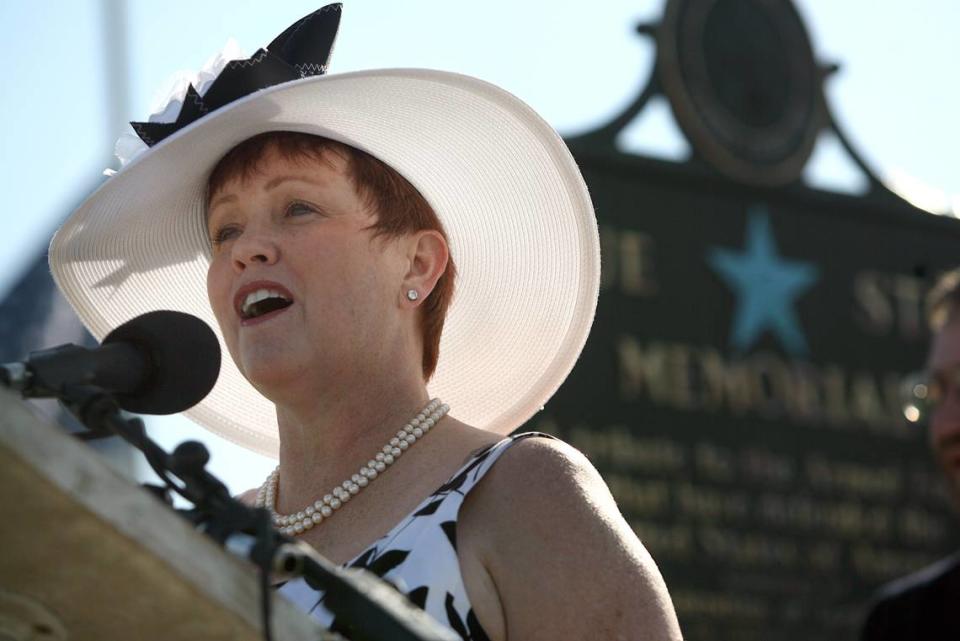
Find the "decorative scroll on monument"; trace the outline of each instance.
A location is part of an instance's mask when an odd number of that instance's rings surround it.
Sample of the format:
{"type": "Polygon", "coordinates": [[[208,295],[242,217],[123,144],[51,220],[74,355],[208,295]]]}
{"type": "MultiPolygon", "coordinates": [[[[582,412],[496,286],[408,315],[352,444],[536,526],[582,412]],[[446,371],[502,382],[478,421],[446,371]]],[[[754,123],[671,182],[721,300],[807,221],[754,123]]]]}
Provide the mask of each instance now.
{"type": "Polygon", "coordinates": [[[569,142],[590,186],[601,227],[604,280],[595,329],[572,376],[531,427],[556,432],[587,453],[606,478],[626,516],[656,559],[669,585],[687,640],[792,640],[855,638],[873,590],[884,581],[918,569],[953,550],[958,530],[927,448],[925,431],[903,421],[899,392],[902,376],[922,367],[928,338],[922,302],[938,273],[959,263],[960,222],[919,211],[887,190],[852,149],[828,111],[821,84],[830,69],[817,67],[802,23],[791,3],[754,0],[668,0],[662,23],[639,29],[658,41],[658,61],[650,82],[633,105],[606,126],[569,142]],[[656,93],[664,93],[694,152],[688,163],[673,163],[619,153],[615,137],[656,93]],[[800,180],[817,134],[830,129],[869,179],[868,193],[858,197],[813,190],[800,180]]]}

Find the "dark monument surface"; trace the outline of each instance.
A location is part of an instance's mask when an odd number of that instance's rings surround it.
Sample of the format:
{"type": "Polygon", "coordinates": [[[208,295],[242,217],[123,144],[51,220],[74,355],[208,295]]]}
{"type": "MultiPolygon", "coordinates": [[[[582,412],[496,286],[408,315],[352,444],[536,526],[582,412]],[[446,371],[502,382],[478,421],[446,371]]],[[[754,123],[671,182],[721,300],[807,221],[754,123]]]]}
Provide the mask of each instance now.
{"type": "Polygon", "coordinates": [[[656,559],[671,591],[685,636],[688,640],[855,639],[873,591],[883,582],[919,569],[956,548],[958,529],[927,447],[925,430],[903,420],[900,390],[902,377],[923,366],[928,335],[922,300],[939,273],[959,263],[960,222],[920,211],[889,192],[848,145],[823,100],[821,82],[830,70],[815,67],[803,26],[787,2],[669,0],[661,24],[640,29],[658,39],[658,62],[650,82],[633,106],[607,126],[569,142],[590,187],[600,224],[605,276],[594,331],[570,379],[532,425],[561,435],[586,453],[605,476],[624,513],[656,559]],[[688,163],[672,163],[622,154],[614,146],[617,132],[639,112],[650,95],[664,92],[694,151],[688,163]],[[800,177],[817,133],[830,128],[868,177],[869,189],[862,197],[829,193],[805,187],[800,177]]]}

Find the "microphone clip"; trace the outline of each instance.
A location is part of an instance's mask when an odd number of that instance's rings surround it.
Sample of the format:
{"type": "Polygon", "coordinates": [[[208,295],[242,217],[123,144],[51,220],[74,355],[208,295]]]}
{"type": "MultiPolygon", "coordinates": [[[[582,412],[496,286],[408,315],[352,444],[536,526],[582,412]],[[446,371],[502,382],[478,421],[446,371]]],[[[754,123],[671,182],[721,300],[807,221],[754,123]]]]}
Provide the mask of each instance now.
{"type": "Polygon", "coordinates": [[[18,362],[11,362],[13,363],[0,364],[0,384],[13,391],[23,394],[32,384],[32,372],[24,363],[18,362]]]}
{"type": "Polygon", "coordinates": [[[91,385],[63,385],[57,394],[59,402],[90,431],[81,434],[83,441],[113,436],[119,436],[133,445],[145,436],[145,430],[141,420],[123,412],[114,396],[104,389],[91,385]]]}

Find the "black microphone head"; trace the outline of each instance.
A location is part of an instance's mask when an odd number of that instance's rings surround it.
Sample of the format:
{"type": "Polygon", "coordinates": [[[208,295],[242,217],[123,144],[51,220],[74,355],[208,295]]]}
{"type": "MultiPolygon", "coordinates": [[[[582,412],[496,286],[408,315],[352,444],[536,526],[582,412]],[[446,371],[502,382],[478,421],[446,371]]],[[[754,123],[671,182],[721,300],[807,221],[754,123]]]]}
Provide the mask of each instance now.
{"type": "Polygon", "coordinates": [[[218,377],[221,363],[221,350],[215,333],[205,322],[192,315],[175,311],[163,310],[143,314],[118,327],[108,334],[101,344],[124,343],[136,346],[150,362],[143,382],[135,392],[116,395],[117,402],[123,409],[133,412],[149,414],[172,414],[191,408],[203,399],[213,387],[218,377]]]}

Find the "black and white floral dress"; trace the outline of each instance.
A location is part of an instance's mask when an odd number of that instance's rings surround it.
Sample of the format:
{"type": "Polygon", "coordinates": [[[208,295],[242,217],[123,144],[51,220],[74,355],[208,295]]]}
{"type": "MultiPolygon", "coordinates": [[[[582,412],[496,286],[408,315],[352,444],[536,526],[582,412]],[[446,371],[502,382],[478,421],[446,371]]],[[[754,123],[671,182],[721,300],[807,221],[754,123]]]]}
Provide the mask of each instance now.
{"type": "MultiPolygon", "coordinates": [[[[364,568],[387,580],[436,620],[454,630],[466,641],[488,641],[488,636],[476,619],[461,576],[456,546],[456,529],[459,510],[465,498],[506,450],[515,443],[530,437],[553,438],[544,434],[532,432],[508,437],[476,453],[445,483],[423,501],[385,535],[344,566],[364,568]]],[[[322,593],[310,586],[301,578],[280,586],[279,592],[321,622],[325,627],[341,633],[331,613],[324,606],[322,593]]]]}

